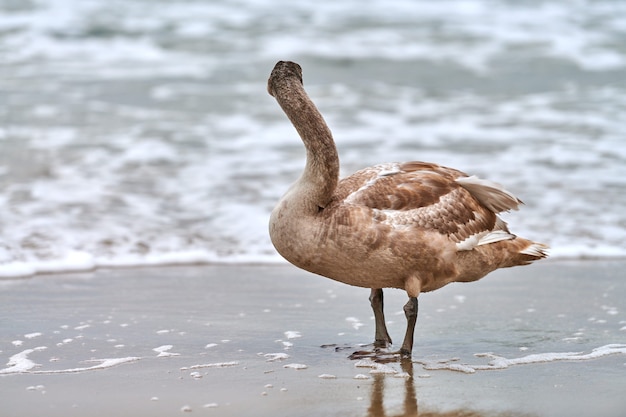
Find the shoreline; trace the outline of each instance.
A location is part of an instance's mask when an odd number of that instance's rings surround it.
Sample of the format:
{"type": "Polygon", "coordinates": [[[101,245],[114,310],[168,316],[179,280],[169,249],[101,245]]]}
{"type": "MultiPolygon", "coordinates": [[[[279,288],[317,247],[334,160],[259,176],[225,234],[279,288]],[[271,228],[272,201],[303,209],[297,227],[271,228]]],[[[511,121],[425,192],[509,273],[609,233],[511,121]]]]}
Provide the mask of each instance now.
{"type": "MultiPolygon", "coordinates": [[[[71,266],[62,266],[61,261],[40,262],[40,267],[24,266],[28,263],[16,262],[5,264],[0,264],[0,281],[18,279],[26,279],[44,275],[57,275],[95,272],[99,270],[132,270],[149,268],[202,267],[222,266],[261,267],[267,266],[272,267],[293,266],[277,255],[268,257],[262,260],[217,260],[213,257],[206,254],[196,254],[192,256],[196,260],[168,260],[166,255],[163,260],[148,259],[143,261],[139,259],[132,262],[121,262],[109,261],[101,262],[93,261],[71,266]]],[[[569,262],[619,262],[626,261],[626,255],[608,255],[604,256],[582,255],[562,256],[554,257],[549,254],[548,258],[537,261],[542,263],[569,262]]]]}

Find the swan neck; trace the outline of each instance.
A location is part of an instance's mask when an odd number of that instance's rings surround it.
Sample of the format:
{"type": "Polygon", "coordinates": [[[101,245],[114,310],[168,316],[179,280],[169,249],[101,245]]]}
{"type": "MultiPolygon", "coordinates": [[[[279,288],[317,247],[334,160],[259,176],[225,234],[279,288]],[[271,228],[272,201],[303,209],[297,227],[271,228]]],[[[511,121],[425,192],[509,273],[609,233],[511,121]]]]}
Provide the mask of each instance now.
{"type": "Polygon", "coordinates": [[[304,171],[295,187],[301,191],[299,197],[307,199],[316,208],[325,207],[331,199],[338,182],[339,172],[339,160],[332,134],[323,117],[304,89],[300,76],[295,72],[281,72],[277,74],[274,70],[268,84],[268,90],[275,98],[297,131],[303,142],[306,149],[306,163],[304,171]]]}

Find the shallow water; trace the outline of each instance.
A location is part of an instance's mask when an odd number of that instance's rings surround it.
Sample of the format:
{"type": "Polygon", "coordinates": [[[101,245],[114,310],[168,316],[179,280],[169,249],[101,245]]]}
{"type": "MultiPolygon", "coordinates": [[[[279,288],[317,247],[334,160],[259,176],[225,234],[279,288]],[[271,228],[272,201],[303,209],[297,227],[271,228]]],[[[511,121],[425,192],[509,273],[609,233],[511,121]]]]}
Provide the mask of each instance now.
{"type": "Polygon", "coordinates": [[[0,250],[0,274],[7,276],[112,265],[141,265],[163,263],[277,261],[265,230],[270,209],[302,169],[304,152],[295,132],[265,89],[266,78],[277,59],[292,59],[303,64],[306,87],[332,127],[340,151],[344,175],[376,162],[412,159],[433,161],[501,182],[527,203],[521,210],[506,217],[514,232],[551,245],[555,257],[624,256],[626,233],[626,122],[626,5],[615,1],[448,1],[298,2],[254,0],[229,1],[61,0],[0,1],[0,250]]]}
{"type": "MultiPolygon", "coordinates": [[[[625,408],[623,371],[626,361],[623,262],[584,262],[545,262],[540,265],[499,271],[474,284],[454,284],[421,297],[413,363],[377,365],[348,360],[349,353],[372,340],[374,328],[367,290],[342,285],[289,267],[229,266],[100,270],[94,273],[46,275],[24,280],[0,281],[0,389],[4,411],[15,417],[45,413],[51,416],[119,414],[120,410],[141,415],[170,415],[187,410],[204,415],[247,415],[251,409],[263,417],[288,412],[297,416],[332,415],[399,415],[419,409],[419,414],[455,412],[473,416],[520,415],[555,416],[585,415],[620,416],[625,408]],[[492,359],[481,354],[499,356],[496,366],[486,367],[492,359]],[[321,345],[338,345],[339,350],[321,345]]],[[[385,294],[389,334],[399,342],[405,325],[402,307],[407,298],[402,292],[388,290],[385,294]]]]}

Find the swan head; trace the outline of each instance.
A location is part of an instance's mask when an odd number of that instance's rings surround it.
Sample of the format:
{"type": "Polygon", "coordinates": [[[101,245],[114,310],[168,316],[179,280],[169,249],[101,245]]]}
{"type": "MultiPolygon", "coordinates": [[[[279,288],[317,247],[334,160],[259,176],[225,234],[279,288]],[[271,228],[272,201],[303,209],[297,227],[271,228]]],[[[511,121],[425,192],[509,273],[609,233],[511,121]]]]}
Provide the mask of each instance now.
{"type": "Polygon", "coordinates": [[[286,80],[290,78],[295,78],[302,84],[303,81],[302,76],[302,70],[299,64],[289,61],[278,61],[274,67],[268,80],[268,84],[267,88],[268,92],[271,96],[275,96],[275,93],[279,83],[286,80]]]}

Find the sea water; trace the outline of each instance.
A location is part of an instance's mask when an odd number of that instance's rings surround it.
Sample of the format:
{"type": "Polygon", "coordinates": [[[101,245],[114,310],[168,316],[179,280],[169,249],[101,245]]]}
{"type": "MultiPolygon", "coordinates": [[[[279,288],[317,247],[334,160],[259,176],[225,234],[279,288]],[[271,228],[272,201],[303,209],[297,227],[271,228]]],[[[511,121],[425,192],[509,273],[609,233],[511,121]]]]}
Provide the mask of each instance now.
{"type": "Polygon", "coordinates": [[[515,1],[511,0],[381,1],[332,1],[216,0],[206,1],[124,0],[1,0],[0,5],[0,275],[8,277],[55,271],[90,269],[99,266],[223,262],[278,262],[268,236],[267,223],[271,208],[302,170],[305,154],[297,134],[266,89],[267,78],[276,60],[295,60],[303,66],[305,86],[334,132],[342,163],[342,175],[379,162],[415,160],[432,161],[501,183],[526,203],[519,212],[504,215],[514,233],[551,245],[553,258],[626,256],[626,3],[619,1],[515,1]]]}

